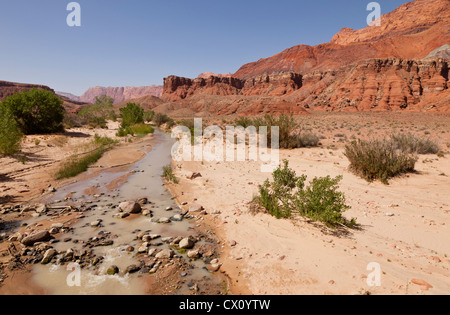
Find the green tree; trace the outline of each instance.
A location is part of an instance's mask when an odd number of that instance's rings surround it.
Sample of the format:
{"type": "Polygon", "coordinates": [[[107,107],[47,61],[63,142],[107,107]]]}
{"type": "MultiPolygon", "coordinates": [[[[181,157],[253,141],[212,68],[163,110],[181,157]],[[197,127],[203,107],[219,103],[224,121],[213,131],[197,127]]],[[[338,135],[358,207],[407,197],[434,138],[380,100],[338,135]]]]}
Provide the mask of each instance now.
{"type": "Polygon", "coordinates": [[[4,108],[0,108],[0,154],[9,156],[13,155],[19,151],[20,146],[20,142],[22,138],[23,134],[21,133],[12,113],[8,109],[4,108]]]}
{"type": "Polygon", "coordinates": [[[98,127],[102,127],[102,128],[106,126],[106,120],[110,120],[115,121],[117,117],[114,111],[113,105],[114,103],[114,99],[106,95],[101,96],[97,97],[95,103],[89,106],[85,107],[79,112],[79,116],[85,119],[88,124],[93,128],[98,127]]]}
{"type": "Polygon", "coordinates": [[[122,119],[122,128],[125,128],[130,127],[134,125],[143,123],[144,121],[144,111],[139,104],[132,103],[128,103],[126,107],[120,109],[120,116],[122,119]]]}
{"type": "Polygon", "coordinates": [[[63,131],[63,122],[65,110],[62,105],[63,101],[53,93],[50,91],[38,89],[33,89],[15,94],[6,98],[1,104],[1,108],[10,112],[13,116],[20,130],[25,134],[45,134],[63,131]]]}

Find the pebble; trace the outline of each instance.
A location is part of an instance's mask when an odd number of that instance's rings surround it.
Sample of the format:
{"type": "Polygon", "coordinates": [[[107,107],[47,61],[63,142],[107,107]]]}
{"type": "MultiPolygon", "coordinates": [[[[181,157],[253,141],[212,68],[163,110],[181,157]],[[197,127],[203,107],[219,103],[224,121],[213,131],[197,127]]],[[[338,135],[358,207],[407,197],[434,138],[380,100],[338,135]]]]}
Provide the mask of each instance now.
{"type": "Polygon", "coordinates": [[[157,254],[156,255],[155,257],[159,259],[168,259],[172,258],[175,254],[173,250],[167,249],[165,249],[163,250],[157,254]]]}
{"type": "Polygon", "coordinates": [[[199,250],[189,250],[187,254],[188,258],[194,259],[199,258],[200,255],[199,250]]]}
{"type": "Polygon", "coordinates": [[[184,249],[190,249],[194,247],[195,243],[189,238],[183,238],[179,243],[179,248],[184,249]]]}
{"type": "Polygon", "coordinates": [[[165,224],[169,223],[171,222],[169,218],[163,217],[159,219],[158,222],[158,223],[165,224]]]}
{"type": "Polygon", "coordinates": [[[91,228],[92,227],[96,227],[100,226],[101,222],[100,220],[97,220],[90,223],[91,228]]]}
{"type": "Polygon", "coordinates": [[[173,221],[179,222],[183,220],[183,216],[181,214],[177,214],[175,215],[170,219],[173,221]]]}
{"type": "Polygon", "coordinates": [[[189,207],[189,212],[194,212],[192,213],[198,212],[202,212],[200,211],[204,210],[203,206],[196,204],[193,205],[189,207]]]}
{"type": "Polygon", "coordinates": [[[212,272],[216,272],[220,269],[221,265],[219,264],[212,264],[207,266],[206,265],[207,270],[211,271],[212,272]]]}

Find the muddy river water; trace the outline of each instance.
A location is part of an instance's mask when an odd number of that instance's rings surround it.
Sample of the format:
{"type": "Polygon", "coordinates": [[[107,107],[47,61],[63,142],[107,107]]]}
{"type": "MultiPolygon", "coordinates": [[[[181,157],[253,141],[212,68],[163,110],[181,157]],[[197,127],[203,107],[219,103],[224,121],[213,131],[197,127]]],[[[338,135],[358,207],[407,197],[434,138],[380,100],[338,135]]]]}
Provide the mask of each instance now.
{"type": "MultiPolygon", "coordinates": [[[[181,221],[175,221],[165,224],[156,223],[162,217],[169,218],[180,213],[181,209],[164,186],[161,176],[163,167],[170,164],[173,141],[170,136],[157,130],[152,141],[153,148],[143,159],[124,172],[103,172],[98,176],[61,188],[47,202],[53,206],[80,205],[91,208],[87,211],[83,211],[79,221],[73,225],[71,231],[63,235],[60,241],[51,245],[59,252],[66,252],[67,250],[82,251],[87,241],[102,235],[114,235],[114,245],[93,247],[94,254],[103,259],[101,264],[95,268],[84,268],[79,271],[73,266],[56,262],[46,265],[38,264],[33,267],[33,280],[41,287],[51,294],[146,294],[144,277],[151,277],[148,272],[132,274],[124,273],[127,267],[134,264],[139,266],[139,256],[136,251],[143,242],[137,238],[138,233],[145,232],[162,236],[152,242],[150,248],[164,249],[170,246],[162,240],[172,237],[187,237],[195,234],[195,218],[186,217],[181,221]],[[125,219],[118,219],[112,216],[118,212],[117,206],[121,201],[134,200],[147,197],[150,203],[142,208],[152,210],[153,217],[138,215],[125,219]],[[105,189],[109,183],[130,173],[124,185],[112,190],[105,189]],[[107,269],[113,265],[117,266],[121,272],[115,275],[107,275],[107,269]],[[96,187],[96,195],[86,195],[85,190],[89,187],[96,187]],[[94,221],[101,221],[100,225],[94,228],[90,225],[94,221]],[[136,249],[130,252],[130,246],[136,249]]],[[[201,280],[219,283],[218,277],[207,271],[203,260],[191,260],[186,257],[186,253],[176,252],[177,258],[184,259],[190,267],[187,272],[175,271],[182,273],[183,284],[174,294],[189,294],[193,282],[201,280]]]]}

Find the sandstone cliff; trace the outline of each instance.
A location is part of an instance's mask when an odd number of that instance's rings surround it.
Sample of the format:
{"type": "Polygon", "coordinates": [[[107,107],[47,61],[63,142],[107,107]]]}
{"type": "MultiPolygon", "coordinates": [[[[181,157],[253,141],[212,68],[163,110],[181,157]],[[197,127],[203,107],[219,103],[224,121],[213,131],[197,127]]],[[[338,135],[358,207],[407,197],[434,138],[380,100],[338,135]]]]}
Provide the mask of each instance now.
{"type": "Polygon", "coordinates": [[[179,103],[174,108],[184,107],[197,112],[205,111],[218,114],[256,114],[264,112],[278,112],[273,104],[278,104],[283,108],[282,112],[300,112],[300,108],[310,110],[345,111],[377,111],[381,110],[422,111],[450,111],[448,43],[450,39],[450,0],[418,0],[403,5],[394,11],[382,16],[382,23],[381,27],[371,26],[360,30],[344,29],[334,36],[330,42],[316,46],[299,45],[286,50],[272,57],[260,60],[243,66],[231,77],[204,76],[196,79],[189,79],[172,76],[165,79],[162,98],[166,101],[179,103]],[[212,96],[222,96],[222,99],[214,98],[217,104],[215,109],[210,103],[212,96]]]}
{"type": "Polygon", "coordinates": [[[362,60],[374,58],[387,58],[392,57],[406,59],[422,59],[435,49],[450,42],[450,0],[417,0],[403,5],[394,11],[382,16],[382,26],[370,26],[360,30],[345,28],[335,35],[330,42],[315,46],[300,45],[288,49],[272,57],[263,59],[242,66],[232,77],[245,78],[282,71],[291,71],[301,73],[317,70],[325,71],[337,69],[343,66],[362,60]]]}

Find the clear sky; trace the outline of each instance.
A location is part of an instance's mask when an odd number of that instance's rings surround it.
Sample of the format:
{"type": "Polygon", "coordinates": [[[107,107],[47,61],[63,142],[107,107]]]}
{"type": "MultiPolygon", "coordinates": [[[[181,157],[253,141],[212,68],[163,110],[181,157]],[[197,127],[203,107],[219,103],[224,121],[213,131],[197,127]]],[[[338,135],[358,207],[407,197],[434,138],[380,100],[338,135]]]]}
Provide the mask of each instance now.
{"type": "MultiPolygon", "coordinates": [[[[329,41],[342,27],[365,28],[367,15],[366,7],[371,0],[191,0],[77,0],[81,7],[81,27],[69,27],[66,22],[68,0],[0,0],[0,80],[47,85],[56,90],[80,95],[91,86],[143,86],[162,83],[163,76],[174,75],[194,77],[203,72],[233,73],[246,63],[271,56],[293,46],[300,44],[315,45],[329,41]]],[[[378,0],[384,14],[409,1],[403,0],[378,0]]]]}

